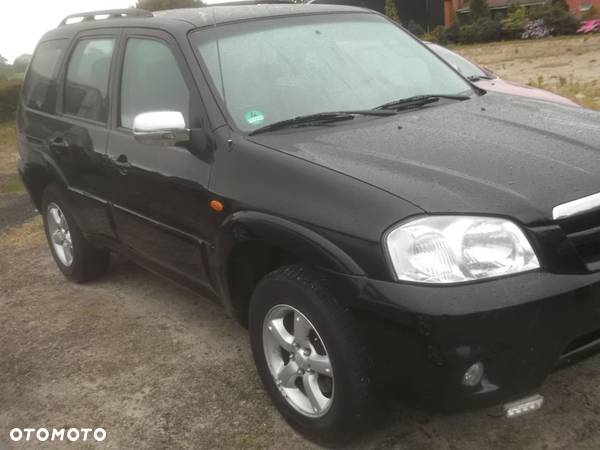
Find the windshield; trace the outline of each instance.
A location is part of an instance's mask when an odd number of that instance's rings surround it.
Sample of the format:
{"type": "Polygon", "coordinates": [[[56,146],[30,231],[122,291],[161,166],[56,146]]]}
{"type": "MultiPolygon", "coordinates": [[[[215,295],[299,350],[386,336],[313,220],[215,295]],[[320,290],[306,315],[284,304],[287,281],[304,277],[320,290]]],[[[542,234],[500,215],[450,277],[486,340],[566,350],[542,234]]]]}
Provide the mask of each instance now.
{"type": "Polygon", "coordinates": [[[290,118],[324,112],[372,109],[390,101],[417,95],[453,95],[474,93],[470,85],[425,48],[422,44],[382,17],[373,14],[353,13],[302,16],[248,21],[200,30],[192,34],[192,42],[208,71],[215,89],[221,97],[230,115],[241,130],[248,131],[290,118]]]}
{"type": "Polygon", "coordinates": [[[431,49],[449,64],[461,73],[465,77],[487,78],[491,75],[480,68],[460,55],[436,44],[427,44],[431,49]]]}

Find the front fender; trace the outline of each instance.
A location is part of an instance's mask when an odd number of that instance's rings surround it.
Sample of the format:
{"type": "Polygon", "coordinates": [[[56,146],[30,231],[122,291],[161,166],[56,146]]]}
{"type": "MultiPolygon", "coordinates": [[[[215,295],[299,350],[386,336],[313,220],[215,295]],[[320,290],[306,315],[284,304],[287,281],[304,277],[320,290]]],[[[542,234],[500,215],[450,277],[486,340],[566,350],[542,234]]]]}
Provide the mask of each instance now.
{"type": "Polygon", "coordinates": [[[216,243],[216,247],[219,251],[219,264],[224,263],[235,245],[248,240],[257,240],[266,241],[289,251],[316,267],[352,275],[365,275],[364,270],[345,252],[337,246],[316,232],[306,227],[283,218],[264,213],[251,211],[233,213],[222,225],[216,243]]]}
{"type": "Polygon", "coordinates": [[[364,276],[365,272],[346,252],[312,229],[284,218],[256,211],[240,211],[234,213],[225,220],[219,230],[214,244],[210,264],[210,272],[214,275],[213,282],[227,303],[230,298],[227,277],[228,261],[236,246],[249,241],[261,241],[285,250],[299,257],[302,261],[322,269],[355,276],[364,276]]]}

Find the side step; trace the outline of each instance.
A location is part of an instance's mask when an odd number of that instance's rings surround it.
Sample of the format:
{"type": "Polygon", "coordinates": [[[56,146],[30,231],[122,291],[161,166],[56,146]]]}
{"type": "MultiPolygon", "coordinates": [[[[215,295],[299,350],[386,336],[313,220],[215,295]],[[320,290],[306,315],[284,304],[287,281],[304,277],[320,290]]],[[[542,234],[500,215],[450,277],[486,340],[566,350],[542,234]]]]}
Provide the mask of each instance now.
{"type": "Polygon", "coordinates": [[[538,394],[532,396],[521,399],[513,402],[507,403],[503,406],[505,417],[512,418],[520,416],[524,414],[538,410],[543,406],[544,401],[544,397],[538,394]]]}

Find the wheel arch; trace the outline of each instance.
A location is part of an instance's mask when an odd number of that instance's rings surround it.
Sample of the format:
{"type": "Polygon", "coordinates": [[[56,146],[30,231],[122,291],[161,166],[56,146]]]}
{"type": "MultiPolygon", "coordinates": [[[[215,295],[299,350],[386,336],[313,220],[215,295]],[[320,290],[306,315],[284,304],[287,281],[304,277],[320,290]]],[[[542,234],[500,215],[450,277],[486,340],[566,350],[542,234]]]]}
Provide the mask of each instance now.
{"type": "Polygon", "coordinates": [[[234,213],[222,224],[215,246],[216,254],[213,260],[213,273],[217,274],[216,284],[225,300],[226,306],[242,325],[247,326],[248,308],[253,290],[259,280],[267,274],[285,265],[296,263],[308,264],[318,269],[358,276],[364,275],[363,269],[342,249],[320,234],[302,225],[283,218],[264,213],[247,211],[234,213]]]}
{"type": "Polygon", "coordinates": [[[59,167],[52,160],[42,153],[43,158],[39,161],[26,165],[19,171],[28,192],[36,208],[40,211],[41,207],[43,192],[48,185],[54,183],[64,188],[68,186],[66,178],[59,167]]]}

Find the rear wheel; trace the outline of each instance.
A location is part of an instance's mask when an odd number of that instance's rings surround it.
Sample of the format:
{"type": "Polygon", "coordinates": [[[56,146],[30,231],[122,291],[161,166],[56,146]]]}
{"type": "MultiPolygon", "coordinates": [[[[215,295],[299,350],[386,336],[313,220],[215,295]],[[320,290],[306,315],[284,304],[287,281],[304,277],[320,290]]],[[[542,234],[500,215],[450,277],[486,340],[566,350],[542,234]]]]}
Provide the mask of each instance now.
{"type": "Polygon", "coordinates": [[[61,271],[69,280],[80,283],[93,280],[105,274],[109,264],[109,251],[95,248],[85,239],[74,219],[62,188],[52,184],[44,190],[42,201],[42,213],[46,235],[54,260],[61,271]]]}
{"type": "Polygon", "coordinates": [[[366,350],[355,330],[354,322],[349,310],[343,306],[327,288],[325,280],[312,268],[300,264],[281,268],[266,276],[255,289],[250,306],[250,335],[254,357],[261,380],[274,403],[284,417],[292,426],[312,440],[324,443],[340,443],[348,439],[361,429],[367,417],[371,399],[366,350]]]}

